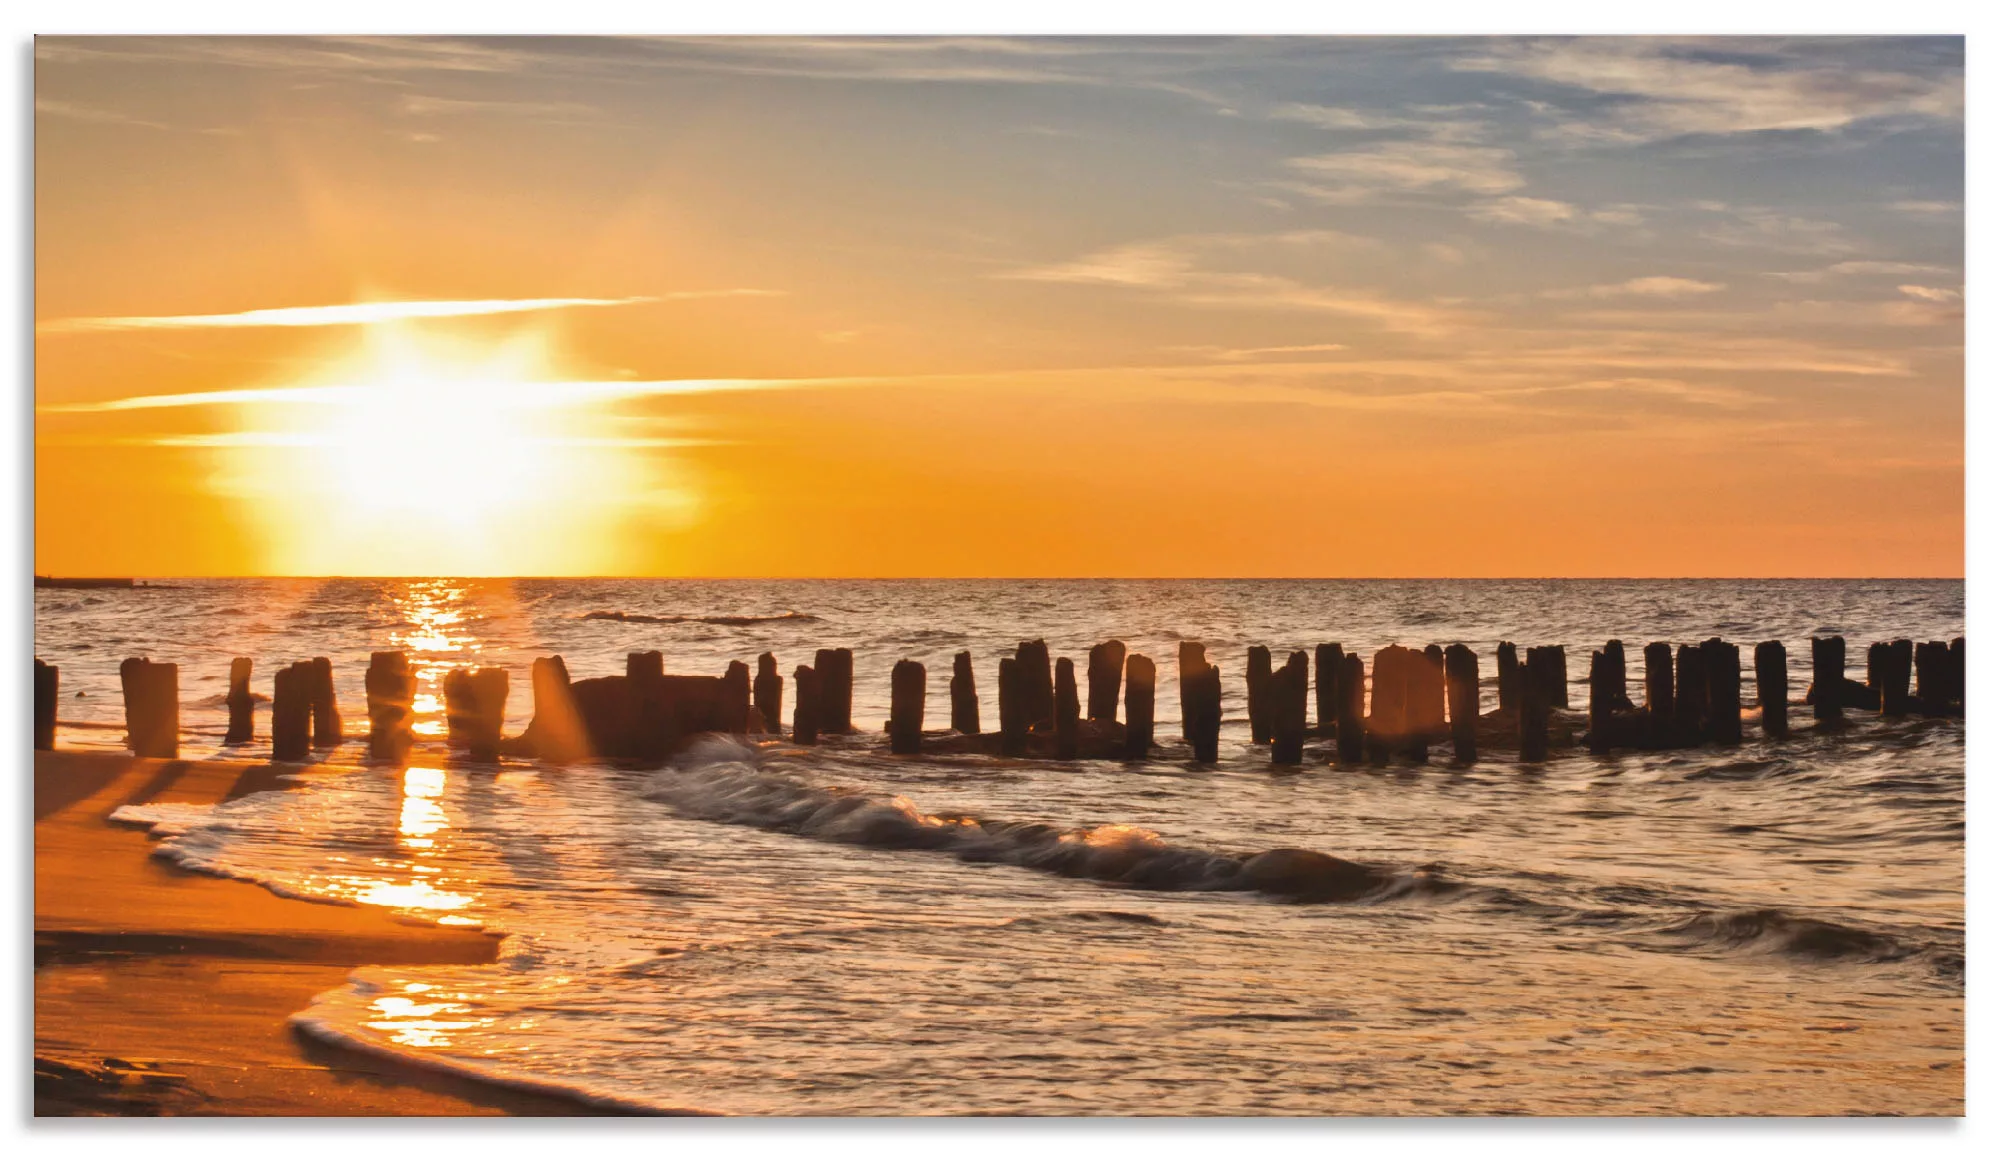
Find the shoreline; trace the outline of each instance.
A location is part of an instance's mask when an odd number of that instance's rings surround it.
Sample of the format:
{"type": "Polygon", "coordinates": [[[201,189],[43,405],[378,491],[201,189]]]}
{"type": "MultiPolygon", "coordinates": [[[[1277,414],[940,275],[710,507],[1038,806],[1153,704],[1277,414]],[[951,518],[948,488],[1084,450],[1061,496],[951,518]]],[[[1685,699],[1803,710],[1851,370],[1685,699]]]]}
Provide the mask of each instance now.
{"type": "Polygon", "coordinates": [[[310,1037],[289,1019],[359,966],[487,963],[497,956],[500,935],[489,931],[408,924],[378,909],[286,899],[255,884],[187,871],[152,857],[149,833],[106,820],[121,805],[167,802],[207,804],[292,784],[280,775],[312,773],[311,766],[143,759],[121,753],[58,751],[34,753],[35,871],[34,1116],[129,1115],[335,1116],[630,1115],[632,1111],[461,1076],[310,1037]]]}

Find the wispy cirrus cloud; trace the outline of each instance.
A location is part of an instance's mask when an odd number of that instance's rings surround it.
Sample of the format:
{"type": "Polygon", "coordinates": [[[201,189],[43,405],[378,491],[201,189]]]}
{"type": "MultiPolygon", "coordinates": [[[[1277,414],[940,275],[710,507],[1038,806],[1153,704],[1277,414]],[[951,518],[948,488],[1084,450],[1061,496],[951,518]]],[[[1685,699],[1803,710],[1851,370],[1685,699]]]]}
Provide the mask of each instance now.
{"type": "Polygon", "coordinates": [[[1619,282],[1571,289],[1560,289],[1541,293],[1545,297],[1554,299],[1634,297],[1671,300],[1703,295],[1724,290],[1725,284],[1665,275],[1655,275],[1634,278],[1619,282]]]}
{"type": "MultiPolygon", "coordinates": [[[[557,408],[601,404],[665,396],[772,390],[862,382],[853,378],[776,378],[701,378],[650,380],[563,380],[443,385],[476,395],[480,403],[513,408],[557,408]]],[[[327,385],[149,394],[105,400],[37,405],[38,414],[85,414],[216,406],[310,405],[338,406],[376,398],[382,393],[377,386],[327,385]]]]}
{"type": "Polygon", "coordinates": [[[143,316],[70,317],[40,321],[36,326],[37,334],[59,334],[146,330],[279,327],[292,328],[361,325],[409,320],[469,317],[563,309],[631,306],[672,300],[780,295],[771,289],[731,288],[612,298],[559,297],[553,298],[464,300],[407,300],[249,310],[231,313],[143,316]]]}

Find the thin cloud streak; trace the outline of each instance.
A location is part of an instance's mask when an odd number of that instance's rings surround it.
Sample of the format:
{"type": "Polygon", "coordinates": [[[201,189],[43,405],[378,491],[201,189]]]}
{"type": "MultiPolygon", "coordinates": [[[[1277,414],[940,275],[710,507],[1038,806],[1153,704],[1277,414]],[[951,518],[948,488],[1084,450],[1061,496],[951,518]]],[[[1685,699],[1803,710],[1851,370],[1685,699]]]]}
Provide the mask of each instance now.
{"type": "Polygon", "coordinates": [[[92,332],[174,329],[265,327],[291,328],[360,325],[418,319],[454,318],[576,308],[620,307],[673,300],[778,295],[783,293],[765,289],[733,288],[611,298],[554,298],[462,300],[410,300],[249,310],[235,313],[154,316],[72,317],[38,322],[37,334],[70,334],[92,332]]]}

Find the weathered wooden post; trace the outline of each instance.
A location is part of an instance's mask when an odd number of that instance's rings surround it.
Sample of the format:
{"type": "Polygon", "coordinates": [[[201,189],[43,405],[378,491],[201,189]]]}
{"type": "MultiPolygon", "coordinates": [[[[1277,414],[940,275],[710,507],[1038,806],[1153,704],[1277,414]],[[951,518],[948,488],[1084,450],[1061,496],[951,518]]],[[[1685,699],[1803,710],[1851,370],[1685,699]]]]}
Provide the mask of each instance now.
{"type": "Polygon", "coordinates": [[[1629,694],[1627,683],[1628,670],[1624,645],[1620,639],[1610,639],[1606,644],[1604,649],[1613,667],[1606,674],[1615,685],[1615,691],[1611,703],[1615,710],[1631,710],[1634,706],[1629,694]]]}
{"type": "Polygon", "coordinates": [[[1025,755],[1031,726],[1026,688],[1023,681],[1027,676],[1018,657],[1004,658],[1000,661],[998,676],[999,698],[999,717],[1001,732],[1001,754],[1016,758],[1025,755]]]}
{"type": "MultiPolygon", "coordinates": [[[[560,655],[534,658],[531,667],[531,692],[533,712],[528,729],[534,756],[550,764],[568,764],[594,754],[571,688],[567,666],[560,655]]],[[[370,677],[370,713],[372,725],[376,709],[373,684],[376,668],[371,660],[370,677]]],[[[371,755],[375,746],[377,729],[371,726],[371,755]]]]}
{"type": "Polygon", "coordinates": [[[1433,739],[1442,738],[1446,731],[1446,680],[1443,648],[1436,644],[1429,644],[1417,657],[1409,660],[1410,690],[1408,709],[1413,735],[1418,742],[1417,754],[1427,756],[1428,743],[1433,739]]]}
{"type": "Polygon", "coordinates": [[[1141,760],[1149,757],[1153,742],[1154,728],[1155,679],[1156,673],[1154,662],[1144,655],[1129,654],[1126,661],[1125,674],[1126,741],[1124,757],[1128,760],[1141,760]]]}
{"type": "Polygon", "coordinates": [[[1015,658],[1022,703],[1025,709],[1025,721],[1028,729],[1046,729],[1052,724],[1055,712],[1053,677],[1048,649],[1044,639],[1020,642],[1015,658]]]}
{"type": "Polygon", "coordinates": [[[752,681],[748,665],[741,661],[731,660],[722,676],[724,699],[724,727],[727,732],[735,734],[747,734],[750,730],[750,715],[752,711],[752,681]]]}
{"type": "Polygon", "coordinates": [[[479,763],[496,763],[509,685],[506,669],[497,667],[460,668],[452,668],[443,679],[442,689],[447,719],[448,741],[465,747],[469,761],[479,763]]]}
{"type": "Polygon", "coordinates": [[[344,739],[337,704],[331,661],[326,657],[316,657],[311,662],[311,740],[313,748],[324,749],[340,745],[344,739]]]}
{"type": "Polygon", "coordinates": [[[784,687],[783,678],[778,671],[778,666],[774,653],[766,652],[758,657],[758,670],[753,687],[755,707],[762,717],[765,730],[774,734],[782,732],[782,703],[784,687]]]}
{"type": "Polygon", "coordinates": [[[1088,702],[1087,715],[1089,719],[1109,723],[1115,723],[1126,655],[1125,645],[1121,641],[1111,640],[1093,646],[1090,650],[1087,668],[1088,680],[1088,702]]]}
{"type": "Polygon", "coordinates": [[[1477,731],[1479,688],[1479,671],[1476,653],[1465,644],[1454,644],[1444,649],[1444,670],[1446,679],[1450,726],[1456,763],[1468,765],[1477,761],[1477,731]]]}
{"type": "Polygon", "coordinates": [[[1309,662],[1305,651],[1294,651],[1283,666],[1274,672],[1267,684],[1273,766],[1296,766],[1302,763],[1307,726],[1307,709],[1309,662]]]}
{"type": "Polygon", "coordinates": [[[1950,659],[1949,663],[1952,698],[1953,704],[1962,709],[1966,702],[1965,692],[1966,680],[1965,641],[1964,637],[1957,637],[1951,641],[1949,649],[1950,659]]]}
{"type": "Polygon", "coordinates": [[[1079,701],[1073,661],[1068,657],[1061,657],[1056,662],[1055,676],[1054,757],[1060,760],[1075,759],[1078,749],[1079,701]]]}
{"type": "Polygon", "coordinates": [[[1364,719],[1366,698],[1366,666],[1359,653],[1345,653],[1337,667],[1337,717],[1336,746],[1338,759],[1345,764],[1360,763],[1366,756],[1366,728],[1364,719]]]}
{"type": "Polygon", "coordinates": [[[1899,639],[1882,645],[1880,676],[1880,714],[1895,717],[1909,714],[1909,693],[1913,647],[1910,639],[1899,639]]]}
{"type": "Polygon", "coordinates": [[[802,746],[816,745],[818,741],[821,703],[820,674],[814,666],[802,664],[796,666],[794,674],[794,696],[793,743],[802,746]]]}
{"type": "Polygon", "coordinates": [[[1191,703],[1190,692],[1209,664],[1205,657],[1205,645],[1198,642],[1182,640],[1178,646],[1177,663],[1181,697],[1181,720],[1183,740],[1193,745],[1198,727],[1197,710],[1191,703]]]}
{"type": "Polygon", "coordinates": [[[1569,681],[1565,648],[1561,645],[1548,645],[1545,649],[1553,654],[1546,657],[1545,674],[1549,680],[1546,701],[1550,707],[1569,711],[1569,681]]]}
{"type": "Polygon", "coordinates": [[[53,750],[60,682],[59,669],[37,658],[34,663],[33,740],[33,750],[53,750]]]}
{"type": "Polygon", "coordinates": [[[177,758],[179,726],[177,664],[155,663],[143,658],[128,658],[119,665],[124,702],[128,746],[137,757],[172,759],[177,758]]]}
{"type": "Polygon", "coordinates": [[[1704,642],[1702,646],[1707,693],[1708,737],[1715,742],[1727,745],[1739,744],[1742,739],[1741,704],[1741,670],[1740,650],[1737,645],[1722,641],[1717,637],[1704,642]]]}
{"type": "Polygon", "coordinates": [[[1336,734],[1338,727],[1339,697],[1339,668],[1344,656],[1342,645],[1338,643],[1323,643],[1316,646],[1314,656],[1314,698],[1316,727],[1323,734],[1336,734]]]}
{"type": "Polygon", "coordinates": [[[1761,726],[1767,737],[1778,738],[1788,735],[1788,672],[1785,649],[1780,641],[1761,641],[1754,650],[1754,663],[1757,692],[1761,714],[1761,726]]]}
{"type": "Polygon", "coordinates": [[[1377,765],[1387,763],[1392,750],[1401,745],[1408,733],[1407,712],[1407,675],[1403,661],[1408,649],[1392,644],[1375,652],[1370,669],[1370,690],[1367,726],[1369,759],[1377,765]]]}
{"type": "Polygon", "coordinates": [[[312,666],[309,662],[296,662],[277,670],[274,676],[271,706],[272,760],[280,762],[303,762],[310,754],[311,686],[312,666]]]}
{"type": "Polygon", "coordinates": [[[1916,697],[1919,709],[1924,716],[1947,716],[1951,711],[1950,689],[1950,652],[1948,643],[1940,641],[1918,643],[1914,650],[1916,697]]]}
{"type": "Polygon", "coordinates": [[[1843,722],[1842,699],[1845,688],[1845,642],[1842,636],[1821,637],[1816,636],[1811,639],[1812,647],[1813,679],[1811,688],[1815,719],[1824,724],[1837,724],[1843,722]]]}
{"type": "MultiPolygon", "coordinates": [[[[405,651],[371,652],[370,664],[364,676],[364,694],[370,725],[368,755],[373,760],[399,764],[405,760],[414,738],[412,732],[413,706],[416,682],[405,651]]],[[[272,722],[275,741],[277,724],[277,708],[274,694],[272,722]]]]}
{"type": "Polygon", "coordinates": [[[1613,742],[1610,730],[1610,721],[1617,689],[1613,682],[1614,662],[1607,649],[1590,653],[1587,746],[1594,752],[1602,753],[1611,749],[1613,742]]]}
{"type": "Polygon", "coordinates": [[[633,706],[635,733],[635,751],[641,760],[655,763],[665,757],[669,724],[664,677],[663,656],[658,650],[627,654],[626,677],[633,706]]]}
{"type": "Polygon", "coordinates": [[[1250,725],[1250,738],[1253,743],[1262,744],[1269,742],[1271,723],[1270,681],[1272,673],[1271,654],[1267,646],[1257,645],[1249,648],[1246,667],[1246,694],[1250,725]]]}
{"type": "Polygon", "coordinates": [[[1205,648],[1199,643],[1183,642],[1179,650],[1179,687],[1182,716],[1183,738],[1191,747],[1194,761],[1203,764],[1216,763],[1219,753],[1219,738],[1222,715],[1220,670],[1205,659],[1205,648]]]}
{"type": "Polygon", "coordinates": [[[1553,660],[1547,648],[1529,648],[1518,686],[1519,695],[1518,724],[1519,763],[1542,763],[1548,759],[1548,737],[1550,670],[1553,660]]]}
{"type": "Polygon", "coordinates": [[[1676,741],[1676,717],[1674,691],[1674,658],[1672,646],[1665,642],[1652,642],[1644,648],[1648,744],[1655,748],[1668,746],[1676,741]]]}
{"type": "Polygon", "coordinates": [[[954,657],[952,678],[950,682],[951,727],[964,735],[979,735],[981,728],[972,660],[970,651],[962,651],[954,657]]]}
{"type": "Polygon", "coordinates": [[[892,669],[890,733],[891,752],[897,754],[916,754],[921,751],[923,718],[926,692],[926,670],[920,662],[904,659],[898,660],[892,669]]]}
{"type": "Polygon", "coordinates": [[[852,733],[852,697],[853,663],[851,648],[833,649],[818,649],[815,654],[815,665],[820,693],[818,713],[821,732],[837,734],[852,733]]]}
{"type": "Polygon", "coordinates": [[[229,687],[225,700],[229,719],[223,742],[227,745],[239,745],[251,742],[254,737],[254,699],[250,686],[253,665],[251,659],[238,657],[231,660],[229,687]]]}
{"type": "Polygon", "coordinates": [[[1520,670],[1517,646],[1513,643],[1504,641],[1498,644],[1496,651],[1496,671],[1500,710],[1512,714],[1518,709],[1519,701],[1518,693],[1520,670]]]}
{"type": "Polygon", "coordinates": [[[1676,682],[1675,713],[1681,743],[1689,745],[1701,743],[1708,734],[1708,700],[1707,671],[1700,647],[1682,644],[1676,650],[1676,682]]]}

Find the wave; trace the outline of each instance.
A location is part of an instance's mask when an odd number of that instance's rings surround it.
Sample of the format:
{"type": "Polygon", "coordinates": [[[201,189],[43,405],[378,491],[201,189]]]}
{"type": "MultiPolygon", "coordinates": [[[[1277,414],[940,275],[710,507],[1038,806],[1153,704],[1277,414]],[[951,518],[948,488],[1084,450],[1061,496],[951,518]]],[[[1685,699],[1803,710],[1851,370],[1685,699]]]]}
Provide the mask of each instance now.
{"type": "Polygon", "coordinates": [[[1149,829],[1120,823],[1070,829],[1040,822],[984,820],[969,815],[928,815],[903,796],[884,798],[811,784],[761,767],[759,751],[724,737],[703,741],[656,775],[647,793],[691,817],[788,833],[832,842],[887,849],[936,851],[970,862],[1003,863],[1068,877],[1160,891],[1245,891],[1301,902],[1370,902],[1456,886],[1438,878],[1361,864],[1307,849],[1283,848],[1244,855],[1171,845],[1149,829]]]}
{"type": "Polygon", "coordinates": [[[593,610],[579,618],[588,621],[604,621],[657,624],[698,623],[715,625],[742,626],[763,623],[788,622],[818,622],[820,617],[804,613],[788,611],[776,615],[758,616],[693,616],[681,615],[659,616],[619,611],[593,610]]]}
{"type": "Polygon", "coordinates": [[[1906,959],[1925,949],[1883,933],[1772,909],[1727,912],[1701,911],[1663,929],[1664,934],[1686,942],[1688,948],[1778,954],[1801,959],[1885,962],[1906,959]]]}

